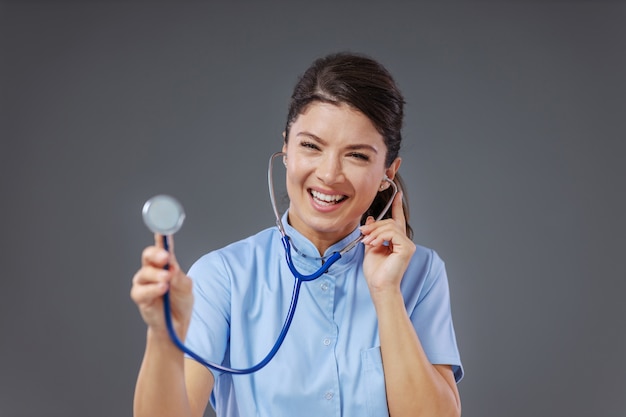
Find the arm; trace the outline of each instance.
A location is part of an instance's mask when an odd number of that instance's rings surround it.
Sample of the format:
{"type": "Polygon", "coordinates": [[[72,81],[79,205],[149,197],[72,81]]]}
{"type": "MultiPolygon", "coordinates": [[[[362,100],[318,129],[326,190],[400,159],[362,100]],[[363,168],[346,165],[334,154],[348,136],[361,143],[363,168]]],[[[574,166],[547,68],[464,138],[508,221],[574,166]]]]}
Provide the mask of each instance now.
{"type": "Polygon", "coordinates": [[[183,341],[189,324],[193,299],[191,288],[191,281],[180,269],[173,254],[166,251],[162,248],[160,236],[156,240],[157,245],[145,249],[142,255],[142,268],[134,275],[131,297],[138,306],[144,320],[148,326],[146,347],[136,386],[134,401],[134,417],[174,416],[187,417],[201,417],[213,386],[213,377],[211,372],[193,361],[185,360],[182,352],[171,342],[165,325],[162,296],[169,288],[173,323],[179,336],[183,341]],[[169,270],[162,269],[168,263],[169,270]]]}
{"type": "Polygon", "coordinates": [[[146,347],[136,386],[134,400],[134,417],[153,416],[171,416],[192,417],[191,408],[188,400],[185,384],[184,359],[183,354],[170,342],[167,334],[160,334],[152,329],[148,329],[146,347]]]}
{"type": "Polygon", "coordinates": [[[392,206],[393,218],[377,222],[370,218],[360,230],[366,236],[363,241],[366,246],[363,268],[370,292],[377,313],[383,365],[389,412],[392,417],[413,416],[422,416],[455,417],[460,416],[460,400],[451,367],[446,365],[432,365],[426,356],[418,336],[408,315],[400,288],[402,277],[415,250],[415,246],[405,234],[405,221],[402,209],[402,198],[399,192],[392,206]]]}
{"type": "Polygon", "coordinates": [[[387,396],[390,415],[394,417],[401,416],[460,416],[461,412],[460,399],[451,367],[447,365],[432,365],[423,350],[421,344],[405,309],[402,295],[399,291],[378,292],[374,302],[379,321],[379,330],[387,396]]]}

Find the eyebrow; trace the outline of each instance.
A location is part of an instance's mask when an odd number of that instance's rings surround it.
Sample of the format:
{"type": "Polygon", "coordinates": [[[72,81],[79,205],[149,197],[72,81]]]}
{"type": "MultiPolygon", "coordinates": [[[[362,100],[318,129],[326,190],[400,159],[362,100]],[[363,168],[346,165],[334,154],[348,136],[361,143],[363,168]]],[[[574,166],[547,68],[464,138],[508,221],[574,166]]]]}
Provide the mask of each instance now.
{"type": "MultiPolygon", "coordinates": [[[[376,154],[378,154],[377,148],[371,145],[367,144],[354,144],[347,146],[347,149],[352,150],[360,150],[365,149],[370,150],[376,154]]],[[[327,145],[327,142],[314,134],[305,131],[303,132],[296,133],[296,137],[304,136],[313,140],[317,142],[322,145],[327,145]]]]}

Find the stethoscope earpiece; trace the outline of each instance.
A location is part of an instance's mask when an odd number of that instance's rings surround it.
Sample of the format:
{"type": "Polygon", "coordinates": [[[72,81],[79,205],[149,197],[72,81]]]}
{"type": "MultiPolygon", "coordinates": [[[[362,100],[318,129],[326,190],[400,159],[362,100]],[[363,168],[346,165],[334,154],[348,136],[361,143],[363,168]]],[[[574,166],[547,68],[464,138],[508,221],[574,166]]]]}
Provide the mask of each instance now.
{"type": "Polygon", "coordinates": [[[385,175],[383,178],[383,182],[381,184],[379,188],[379,191],[383,191],[387,189],[389,186],[390,184],[394,189],[394,196],[396,191],[397,193],[397,187],[396,187],[394,182],[389,177],[385,175]]]}

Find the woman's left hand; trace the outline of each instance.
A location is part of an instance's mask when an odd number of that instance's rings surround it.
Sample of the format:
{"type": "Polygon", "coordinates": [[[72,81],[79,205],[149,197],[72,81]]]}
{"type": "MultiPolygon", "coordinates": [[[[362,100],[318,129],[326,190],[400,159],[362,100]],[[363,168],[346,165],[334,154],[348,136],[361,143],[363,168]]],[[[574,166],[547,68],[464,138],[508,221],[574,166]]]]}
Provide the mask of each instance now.
{"type": "Polygon", "coordinates": [[[365,237],[362,241],[365,246],[365,255],[363,265],[365,277],[371,292],[376,291],[384,291],[390,289],[398,289],[403,275],[416,248],[414,243],[406,236],[406,222],[402,206],[402,193],[398,191],[391,206],[392,218],[374,222],[374,218],[370,216],[360,230],[365,237]]]}

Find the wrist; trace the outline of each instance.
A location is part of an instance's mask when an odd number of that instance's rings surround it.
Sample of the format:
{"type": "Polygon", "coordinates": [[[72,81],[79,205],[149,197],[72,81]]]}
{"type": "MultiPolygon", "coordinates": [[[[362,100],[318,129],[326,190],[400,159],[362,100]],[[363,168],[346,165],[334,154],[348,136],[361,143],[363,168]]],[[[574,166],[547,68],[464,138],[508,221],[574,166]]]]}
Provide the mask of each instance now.
{"type": "MultiPolygon", "coordinates": [[[[153,345],[175,349],[176,351],[180,351],[177,347],[172,340],[166,327],[157,327],[159,328],[152,327],[148,327],[147,334],[147,343],[153,345]]],[[[177,336],[180,340],[184,342],[186,333],[177,332],[177,336]]]]}
{"type": "Polygon", "coordinates": [[[374,304],[376,308],[388,306],[399,305],[404,305],[404,301],[402,293],[400,289],[399,285],[386,285],[384,286],[380,286],[370,287],[370,295],[374,304]]]}

